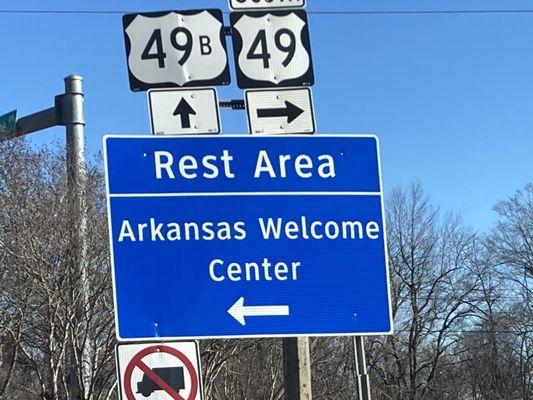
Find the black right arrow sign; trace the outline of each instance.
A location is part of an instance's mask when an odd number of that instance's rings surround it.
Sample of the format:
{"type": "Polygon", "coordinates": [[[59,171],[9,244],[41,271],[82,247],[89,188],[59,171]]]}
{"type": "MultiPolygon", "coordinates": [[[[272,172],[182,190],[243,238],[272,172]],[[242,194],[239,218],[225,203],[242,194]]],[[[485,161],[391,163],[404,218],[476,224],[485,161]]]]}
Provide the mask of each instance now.
{"type": "Polygon", "coordinates": [[[190,128],[191,126],[190,116],[192,115],[196,115],[196,112],[185,99],[186,98],[182,98],[175,110],[173,114],[175,116],[179,115],[181,119],[181,122],[182,128],[190,128]]]}
{"type": "Polygon", "coordinates": [[[257,118],[265,118],[286,117],[288,123],[290,123],[297,119],[305,111],[300,108],[289,101],[285,101],[286,108],[262,109],[257,109],[257,118]]]}

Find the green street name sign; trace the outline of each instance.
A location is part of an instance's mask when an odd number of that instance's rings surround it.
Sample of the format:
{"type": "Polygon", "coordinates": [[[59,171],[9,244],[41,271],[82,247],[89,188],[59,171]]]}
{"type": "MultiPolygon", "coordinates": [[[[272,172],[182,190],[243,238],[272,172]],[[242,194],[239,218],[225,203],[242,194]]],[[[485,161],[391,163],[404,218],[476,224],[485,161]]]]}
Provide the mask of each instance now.
{"type": "Polygon", "coordinates": [[[15,110],[1,116],[0,117],[0,135],[3,134],[8,134],[14,132],[16,128],[16,121],[17,111],[15,110]]]}

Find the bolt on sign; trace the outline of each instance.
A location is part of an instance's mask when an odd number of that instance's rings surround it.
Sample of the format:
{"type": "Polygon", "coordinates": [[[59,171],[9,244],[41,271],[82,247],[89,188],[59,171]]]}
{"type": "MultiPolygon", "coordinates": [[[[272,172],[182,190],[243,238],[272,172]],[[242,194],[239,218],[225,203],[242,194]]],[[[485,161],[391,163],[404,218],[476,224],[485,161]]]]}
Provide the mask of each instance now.
{"type": "Polygon", "coordinates": [[[133,91],[146,90],[152,88],[191,86],[208,86],[229,85],[230,76],[222,11],[214,9],[208,10],[176,11],[129,14],[123,16],[123,24],[129,75],[130,87],[133,91]]]}

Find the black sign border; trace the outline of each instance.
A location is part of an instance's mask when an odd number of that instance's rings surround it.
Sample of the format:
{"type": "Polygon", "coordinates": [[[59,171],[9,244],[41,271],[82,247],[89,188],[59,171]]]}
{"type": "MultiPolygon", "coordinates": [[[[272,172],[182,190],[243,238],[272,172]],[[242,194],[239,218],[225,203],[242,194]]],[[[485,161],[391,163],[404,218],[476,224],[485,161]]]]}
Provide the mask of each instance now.
{"type": "Polygon", "coordinates": [[[223,16],[223,11],[219,9],[206,9],[204,10],[185,10],[187,11],[174,10],[158,12],[137,13],[127,14],[123,15],[123,31],[125,43],[126,55],[126,61],[128,70],[130,89],[135,92],[146,91],[150,89],[184,87],[200,87],[223,86],[231,84],[231,78],[226,38],[223,16]],[[219,76],[211,80],[196,80],[188,82],[183,85],[179,85],[173,82],[165,82],[153,84],[144,82],[135,77],[132,73],[129,64],[129,57],[131,50],[131,42],[125,31],[128,27],[137,16],[142,16],[150,18],[158,18],[173,13],[178,13],[182,15],[196,15],[206,11],[214,17],[221,22],[220,39],[226,54],[226,68],[219,76]]]}
{"type": "Polygon", "coordinates": [[[302,9],[295,9],[291,10],[265,11],[255,12],[257,11],[244,12],[232,12],[230,15],[233,47],[234,51],[235,66],[238,86],[242,89],[249,89],[291,87],[308,87],[313,86],[315,82],[313,62],[309,30],[309,25],[306,11],[302,9]],[[275,16],[289,16],[292,12],[304,21],[306,25],[301,34],[301,40],[310,57],[310,63],[308,71],[298,78],[281,81],[277,84],[267,81],[263,81],[251,79],[244,74],[239,65],[239,56],[243,50],[243,40],[241,35],[235,27],[239,20],[244,16],[249,16],[253,18],[259,18],[269,14],[275,16]]]}

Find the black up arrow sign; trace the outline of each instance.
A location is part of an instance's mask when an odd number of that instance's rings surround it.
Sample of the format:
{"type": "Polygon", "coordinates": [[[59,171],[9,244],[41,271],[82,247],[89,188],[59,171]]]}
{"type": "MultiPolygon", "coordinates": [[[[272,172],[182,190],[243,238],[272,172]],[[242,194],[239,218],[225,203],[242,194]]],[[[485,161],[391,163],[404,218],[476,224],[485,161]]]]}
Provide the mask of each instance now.
{"type": "Polygon", "coordinates": [[[196,112],[185,99],[183,97],[177,106],[173,114],[175,116],[179,115],[181,119],[181,122],[182,128],[190,128],[191,126],[190,116],[192,115],[196,115],[196,112]]]}
{"type": "Polygon", "coordinates": [[[287,122],[290,123],[297,119],[304,111],[295,105],[288,101],[285,101],[286,108],[266,109],[258,109],[257,114],[258,118],[266,118],[283,117],[287,117],[287,122]]]}

